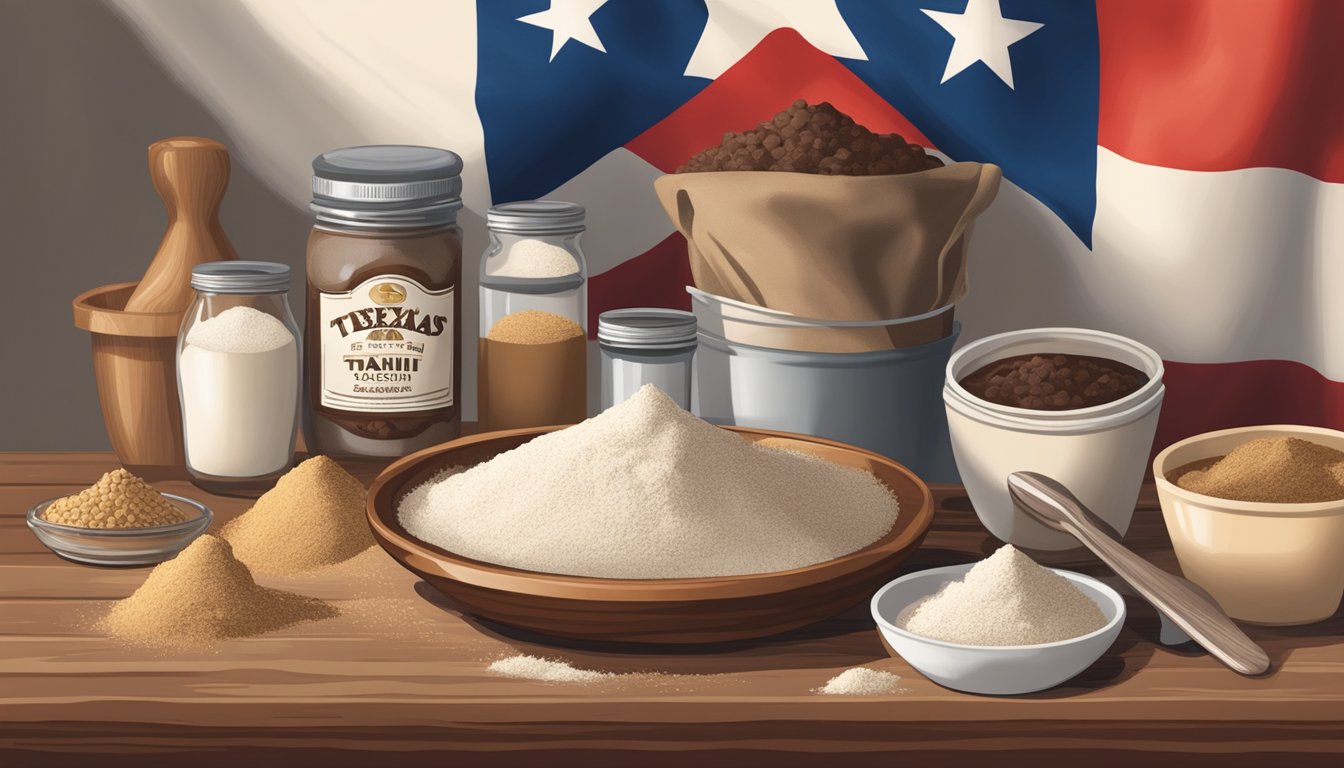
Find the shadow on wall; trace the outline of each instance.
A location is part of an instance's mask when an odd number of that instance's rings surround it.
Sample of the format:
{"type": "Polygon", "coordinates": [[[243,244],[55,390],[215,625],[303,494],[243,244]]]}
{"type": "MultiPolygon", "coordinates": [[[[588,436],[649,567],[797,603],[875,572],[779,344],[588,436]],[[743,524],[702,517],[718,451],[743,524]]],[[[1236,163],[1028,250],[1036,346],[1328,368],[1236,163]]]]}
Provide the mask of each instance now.
{"type": "MultiPolygon", "coordinates": [[[[108,448],[92,372],[89,336],[73,326],[70,303],[75,294],[105,283],[139,279],[157,247],[166,223],[163,207],[149,180],[145,150],[154,140],[187,133],[229,142],[218,122],[191,96],[165,74],[121,19],[102,4],[78,0],[0,0],[0,102],[7,106],[2,134],[7,147],[3,184],[5,247],[0,254],[0,280],[9,288],[6,297],[8,364],[0,382],[0,450],[96,450],[108,448]]],[[[302,318],[303,262],[310,214],[286,202],[264,187],[235,157],[221,222],[242,258],[285,262],[295,270],[290,299],[296,317],[302,318]]]]}

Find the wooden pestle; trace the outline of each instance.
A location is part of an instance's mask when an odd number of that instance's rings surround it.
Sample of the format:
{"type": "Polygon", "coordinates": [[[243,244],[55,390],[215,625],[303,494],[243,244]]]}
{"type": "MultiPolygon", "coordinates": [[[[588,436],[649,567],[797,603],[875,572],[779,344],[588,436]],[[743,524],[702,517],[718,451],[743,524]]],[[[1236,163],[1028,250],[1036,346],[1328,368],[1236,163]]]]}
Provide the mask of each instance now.
{"type": "Polygon", "coordinates": [[[167,209],[168,225],[154,258],[124,307],[127,312],[158,313],[184,312],[193,296],[190,280],[193,267],[204,262],[239,258],[219,223],[219,209],[228,184],[230,169],[229,152],[222,143],[199,137],[175,137],[152,143],[148,149],[148,161],[151,178],[167,209]]]}

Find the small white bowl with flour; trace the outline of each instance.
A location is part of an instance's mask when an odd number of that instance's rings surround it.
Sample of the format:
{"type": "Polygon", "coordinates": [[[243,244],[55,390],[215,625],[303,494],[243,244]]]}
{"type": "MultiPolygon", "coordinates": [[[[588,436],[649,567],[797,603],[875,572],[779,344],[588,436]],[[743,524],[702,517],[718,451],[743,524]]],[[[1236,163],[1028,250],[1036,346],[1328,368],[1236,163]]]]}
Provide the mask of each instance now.
{"type": "Polygon", "coordinates": [[[1123,598],[1113,589],[1093,578],[1069,571],[1050,569],[1095,603],[1105,621],[1101,627],[1080,636],[1055,642],[1026,645],[966,645],[927,637],[897,626],[906,609],[932,597],[950,583],[963,579],[975,564],[963,564],[920,571],[903,576],[885,585],[872,598],[871,611],[881,633],[891,649],[927,678],[945,687],[970,693],[997,695],[1025,694],[1051,688],[1072,678],[1086,669],[1105,653],[1118,636],[1127,615],[1123,598]]]}

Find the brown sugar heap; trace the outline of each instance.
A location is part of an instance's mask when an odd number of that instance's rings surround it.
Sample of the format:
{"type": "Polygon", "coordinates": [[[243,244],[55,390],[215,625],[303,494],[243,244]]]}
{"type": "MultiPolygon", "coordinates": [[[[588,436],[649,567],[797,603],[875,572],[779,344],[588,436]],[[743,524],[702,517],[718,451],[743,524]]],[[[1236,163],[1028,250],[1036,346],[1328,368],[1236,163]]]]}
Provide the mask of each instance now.
{"type": "Polygon", "coordinates": [[[300,623],[333,617],[339,612],[325,601],[256,585],[248,568],[236,559],[227,541],[206,533],[174,558],[157,566],[133,595],[116,603],[99,624],[99,628],[120,639],[134,644],[166,647],[189,647],[206,645],[223,639],[254,636],[300,623]]]}
{"type": "Polygon", "coordinates": [[[55,501],[43,511],[42,518],[49,522],[64,525],[89,528],[110,529],[142,528],[179,523],[188,519],[187,514],[142,480],[124,469],[119,468],[104,474],[98,482],[81,492],[55,501]]]}
{"type": "Polygon", "coordinates": [[[495,323],[488,332],[487,338],[491,341],[519,344],[545,344],[562,342],[585,335],[582,327],[577,323],[563,316],[539,310],[526,310],[507,315],[495,323]]]}
{"type": "Polygon", "coordinates": [[[303,462],[281,478],[273,489],[261,496],[250,510],[224,527],[221,534],[232,546],[239,559],[257,572],[286,574],[310,570],[343,562],[374,544],[365,517],[366,490],[361,482],[328,457],[316,456],[303,462]]]}
{"type": "Polygon", "coordinates": [[[909,143],[897,134],[875,134],[826,102],[811,106],[801,98],[756,128],[739,133],[726,133],[720,145],[703,150],[678,169],[677,173],[717,171],[776,171],[834,175],[864,176],[911,173],[943,166],[942,160],[926,154],[923,147],[909,143]]]}
{"type": "Polygon", "coordinates": [[[1180,487],[1193,492],[1224,499],[1252,502],[1281,503],[1313,503],[1344,499],[1344,452],[1295,437],[1271,437],[1252,440],[1237,447],[1211,464],[1205,461],[1179,468],[1170,474],[1170,480],[1180,487]]]}

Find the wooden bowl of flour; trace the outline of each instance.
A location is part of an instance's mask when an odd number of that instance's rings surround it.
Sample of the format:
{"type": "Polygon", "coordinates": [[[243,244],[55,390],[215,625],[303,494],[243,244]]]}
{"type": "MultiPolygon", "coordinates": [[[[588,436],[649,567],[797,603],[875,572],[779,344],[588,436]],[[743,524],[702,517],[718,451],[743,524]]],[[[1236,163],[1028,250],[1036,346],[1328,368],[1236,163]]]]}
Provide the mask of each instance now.
{"type": "Polygon", "coordinates": [[[412,454],[387,467],[376,479],[368,495],[367,512],[374,538],[394,559],[446,595],[464,613],[502,625],[558,637],[594,641],[649,644],[701,644],[764,637],[801,627],[844,611],[867,599],[894,575],[897,566],[919,546],[931,525],[935,508],[929,487],[907,468],[878,454],[830,440],[772,431],[724,427],[750,440],[807,452],[832,462],[869,470],[892,490],[901,506],[894,528],[878,541],[843,557],[788,571],[723,577],[656,579],[609,579],[534,572],[470,559],[414,538],[398,521],[397,507],[405,494],[446,468],[479,464],[562,426],[485,433],[463,438],[412,454]]]}

